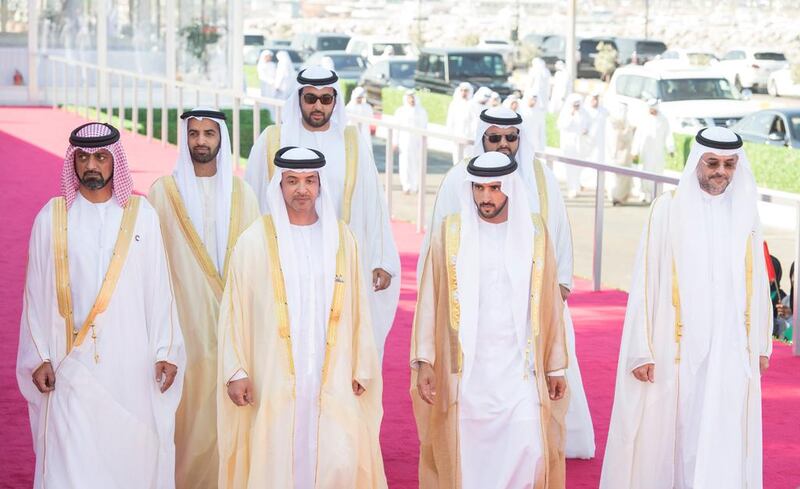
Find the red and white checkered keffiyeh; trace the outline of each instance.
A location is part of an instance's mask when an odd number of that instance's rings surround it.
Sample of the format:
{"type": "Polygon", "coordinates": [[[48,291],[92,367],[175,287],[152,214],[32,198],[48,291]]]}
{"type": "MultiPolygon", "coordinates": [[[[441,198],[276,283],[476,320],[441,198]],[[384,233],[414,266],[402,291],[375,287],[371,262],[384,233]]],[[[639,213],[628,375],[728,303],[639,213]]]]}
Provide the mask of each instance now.
{"type": "MultiPolygon", "coordinates": [[[[62,170],[61,183],[61,192],[65,199],[67,208],[71,206],[75,199],[80,185],[74,166],[74,153],[78,149],[91,154],[103,149],[108,150],[113,156],[113,162],[112,193],[117,202],[121,207],[125,207],[133,191],[133,181],[128,166],[127,157],[120,141],[106,146],[91,148],[70,145],[66,153],[62,170]]],[[[93,123],[87,125],[77,132],[77,136],[88,138],[106,136],[112,133],[106,125],[99,123],[93,123]]]]}

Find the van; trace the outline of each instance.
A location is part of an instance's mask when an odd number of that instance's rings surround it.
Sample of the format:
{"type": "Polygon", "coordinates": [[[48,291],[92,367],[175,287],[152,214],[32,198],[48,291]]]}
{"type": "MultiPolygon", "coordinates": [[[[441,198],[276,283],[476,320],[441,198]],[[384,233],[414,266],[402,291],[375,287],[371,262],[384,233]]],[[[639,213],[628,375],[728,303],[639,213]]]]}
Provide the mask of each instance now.
{"type": "Polygon", "coordinates": [[[472,48],[427,48],[420,51],[414,78],[417,88],[426,89],[432,92],[451,95],[460,83],[467,82],[476,87],[485,86],[505,97],[513,91],[512,85],[508,82],[509,76],[502,54],[495,51],[472,48]]]}
{"type": "Polygon", "coordinates": [[[299,52],[305,58],[318,51],[327,51],[344,50],[350,39],[349,35],[337,33],[302,33],[295,36],[292,40],[291,47],[299,52]]]}
{"type": "Polygon", "coordinates": [[[373,36],[354,36],[348,43],[345,50],[349,53],[358,54],[366,58],[370,63],[374,63],[383,56],[387,49],[390,51],[392,56],[406,56],[415,54],[415,49],[410,41],[399,38],[393,38],[373,36]]]}

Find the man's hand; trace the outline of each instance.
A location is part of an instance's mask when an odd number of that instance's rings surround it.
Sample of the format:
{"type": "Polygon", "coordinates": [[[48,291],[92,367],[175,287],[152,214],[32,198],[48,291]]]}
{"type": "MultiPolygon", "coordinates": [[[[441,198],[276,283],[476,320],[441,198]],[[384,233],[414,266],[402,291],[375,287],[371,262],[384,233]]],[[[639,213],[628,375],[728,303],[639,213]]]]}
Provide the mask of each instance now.
{"type": "Polygon", "coordinates": [[[781,303],[780,303],[776,305],[776,311],[778,316],[782,318],[788,318],[792,315],[791,308],[781,303]]]}
{"type": "Polygon", "coordinates": [[[160,389],[161,393],[165,392],[170,388],[174,381],[177,374],[178,367],[165,361],[160,361],[155,364],[155,379],[158,384],[160,384],[160,389]]]}
{"type": "Polygon", "coordinates": [[[365,391],[365,389],[360,383],[353,379],[352,384],[352,388],[355,395],[358,396],[362,395],[365,391]]]}
{"type": "Polygon", "coordinates": [[[653,363],[649,363],[636,368],[632,372],[636,379],[642,382],[647,382],[654,383],[654,369],[655,365],[653,363]]]}
{"type": "Polygon", "coordinates": [[[389,287],[391,283],[392,279],[391,275],[387,272],[380,268],[375,268],[372,273],[372,279],[373,287],[375,291],[380,291],[385,289],[389,287]]]}
{"type": "Polygon", "coordinates": [[[769,357],[765,356],[760,356],[759,360],[760,368],[760,373],[764,373],[769,367],[769,357]]]}
{"type": "Polygon", "coordinates": [[[229,382],[227,387],[227,391],[230,398],[237,406],[245,406],[254,402],[252,384],[249,377],[229,382]]]}
{"type": "Polygon", "coordinates": [[[32,380],[34,384],[41,393],[46,393],[54,390],[55,386],[55,373],[50,362],[44,362],[32,373],[32,380]]]}
{"type": "Polygon", "coordinates": [[[417,387],[420,397],[427,403],[432,405],[434,402],[436,394],[435,383],[435,376],[433,368],[429,363],[420,362],[418,367],[417,382],[417,387]]]}
{"type": "Polygon", "coordinates": [[[563,301],[566,301],[571,292],[568,288],[563,285],[559,284],[559,287],[561,295],[563,301]]]}
{"type": "Polygon", "coordinates": [[[562,375],[562,376],[546,376],[547,385],[549,396],[551,400],[559,400],[563,398],[566,392],[567,388],[566,377],[562,375]]]}

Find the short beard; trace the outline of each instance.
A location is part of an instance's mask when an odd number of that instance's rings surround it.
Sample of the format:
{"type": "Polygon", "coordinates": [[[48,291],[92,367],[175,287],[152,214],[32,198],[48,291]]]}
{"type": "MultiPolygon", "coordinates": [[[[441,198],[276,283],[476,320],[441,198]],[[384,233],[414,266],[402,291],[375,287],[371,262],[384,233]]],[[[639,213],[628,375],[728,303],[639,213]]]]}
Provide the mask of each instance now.
{"type": "Polygon", "coordinates": [[[325,126],[330,120],[333,114],[332,112],[326,117],[325,117],[320,121],[315,121],[311,119],[311,113],[307,114],[305,112],[301,111],[303,119],[307,125],[311,127],[318,128],[325,126]]]}
{"type": "Polygon", "coordinates": [[[90,190],[99,190],[105,187],[113,178],[113,173],[109,178],[104,180],[101,175],[95,172],[86,172],[93,176],[88,178],[85,173],[83,178],[79,177],[79,183],[86,188],[90,190]]]}
{"type": "Polygon", "coordinates": [[[508,202],[508,198],[507,197],[500,206],[496,208],[495,212],[489,215],[485,215],[481,209],[480,204],[477,203],[475,204],[479,213],[483,218],[488,219],[492,219],[496,217],[502,213],[506,206],[508,202]]]}
{"type": "Polygon", "coordinates": [[[221,144],[220,142],[216,147],[206,155],[202,155],[196,154],[190,147],[190,155],[193,163],[204,164],[211,162],[215,160],[220,150],[221,144]]]}
{"type": "Polygon", "coordinates": [[[730,183],[730,180],[727,181],[724,186],[720,188],[715,186],[711,182],[711,178],[707,179],[698,179],[698,182],[701,189],[710,195],[715,196],[720,195],[725,192],[730,183]]]}

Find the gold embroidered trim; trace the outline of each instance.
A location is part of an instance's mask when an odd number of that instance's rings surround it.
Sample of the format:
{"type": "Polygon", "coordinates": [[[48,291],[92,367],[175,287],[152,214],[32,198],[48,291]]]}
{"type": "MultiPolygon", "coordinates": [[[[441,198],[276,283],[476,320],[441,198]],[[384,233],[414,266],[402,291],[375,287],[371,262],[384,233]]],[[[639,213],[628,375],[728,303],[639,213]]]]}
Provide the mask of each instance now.
{"type": "Polygon", "coordinates": [[[460,317],[460,304],[458,298],[457,267],[457,258],[460,245],[460,232],[461,226],[460,213],[448,215],[445,221],[445,245],[448,294],[449,302],[449,325],[451,356],[451,370],[455,373],[461,373],[463,368],[463,353],[460,347],[459,333],[460,317]]]}
{"type": "Polygon", "coordinates": [[[231,208],[227,243],[226,247],[226,251],[222,274],[220,278],[224,288],[224,284],[227,276],[231,254],[240,234],[242,209],[244,205],[243,198],[244,193],[242,188],[243,183],[239,178],[233,177],[232,184],[231,208]]]}
{"type": "Polygon", "coordinates": [[[345,152],[346,168],[344,189],[342,199],[342,220],[349,225],[351,218],[351,212],[353,196],[357,178],[358,160],[359,153],[358,150],[358,132],[356,126],[347,126],[344,133],[345,139],[345,152]]]}
{"type": "MultiPolygon", "coordinates": [[[[74,323],[71,295],[71,286],[69,280],[69,267],[67,251],[67,211],[65,201],[61,199],[57,200],[53,209],[54,241],[56,256],[57,296],[59,304],[59,310],[67,325],[67,354],[75,347],[81,346],[91,328],[92,338],[96,339],[94,328],[94,321],[97,316],[106,310],[113,294],[127,256],[139,209],[140,197],[133,195],[130,199],[123,212],[121,223],[110,263],[99,292],[87,317],[79,331],[75,334],[73,329],[74,323]]],[[[99,358],[95,352],[95,361],[99,358]]]]}
{"type": "Polygon", "coordinates": [[[539,199],[540,208],[539,213],[544,221],[546,223],[548,219],[549,205],[547,183],[545,176],[542,162],[534,158],[533,165],[539,199]]]}
{"type": "Polygon", "coordinates": [[[271,277],[279,334],[281,338],[285,340],[289,362],[289,371],[292,376],[295,372],[289,320],[288,302],[278,248],[277,233],[271,215],[268,214],[263,216],[263,223],[266,237],[270,267],[271,277]]]}
{"type": "MultiPolygon", "coordinates": [[[[207,279],[214,293],[218,300],[221,298],[224,287],[224,283],[212,259],[209,255],[201,238],[191,221],[188,211],[185,206],[181,197],[174,177],[172,175],[164,177],[164,185],[170,202],[178,221],[183,234],[197,262],[207,279]]],[[[232,211],[235,204],[232,201],[232,211]]],[[[226,255],[226,263],[228,259],[228,255],[226,255]]],[[[231,236],[229,231],[229,241],[231,236]]]]}
{"type": "Polygon", "coordinates": [[[336,257],[336,264],[335,279],[332,302],[328,324],[328,330],[326,340],[326,348],[322,371],[321,384],[324,384],[327,377],[332,351],[336,343],[338,325],[339,325],[344,300],[345,286],[344,280],[345,262],[345,233],[349,233],[345,223],[341,220],[339,223],[339,244],[336,257]]]}

